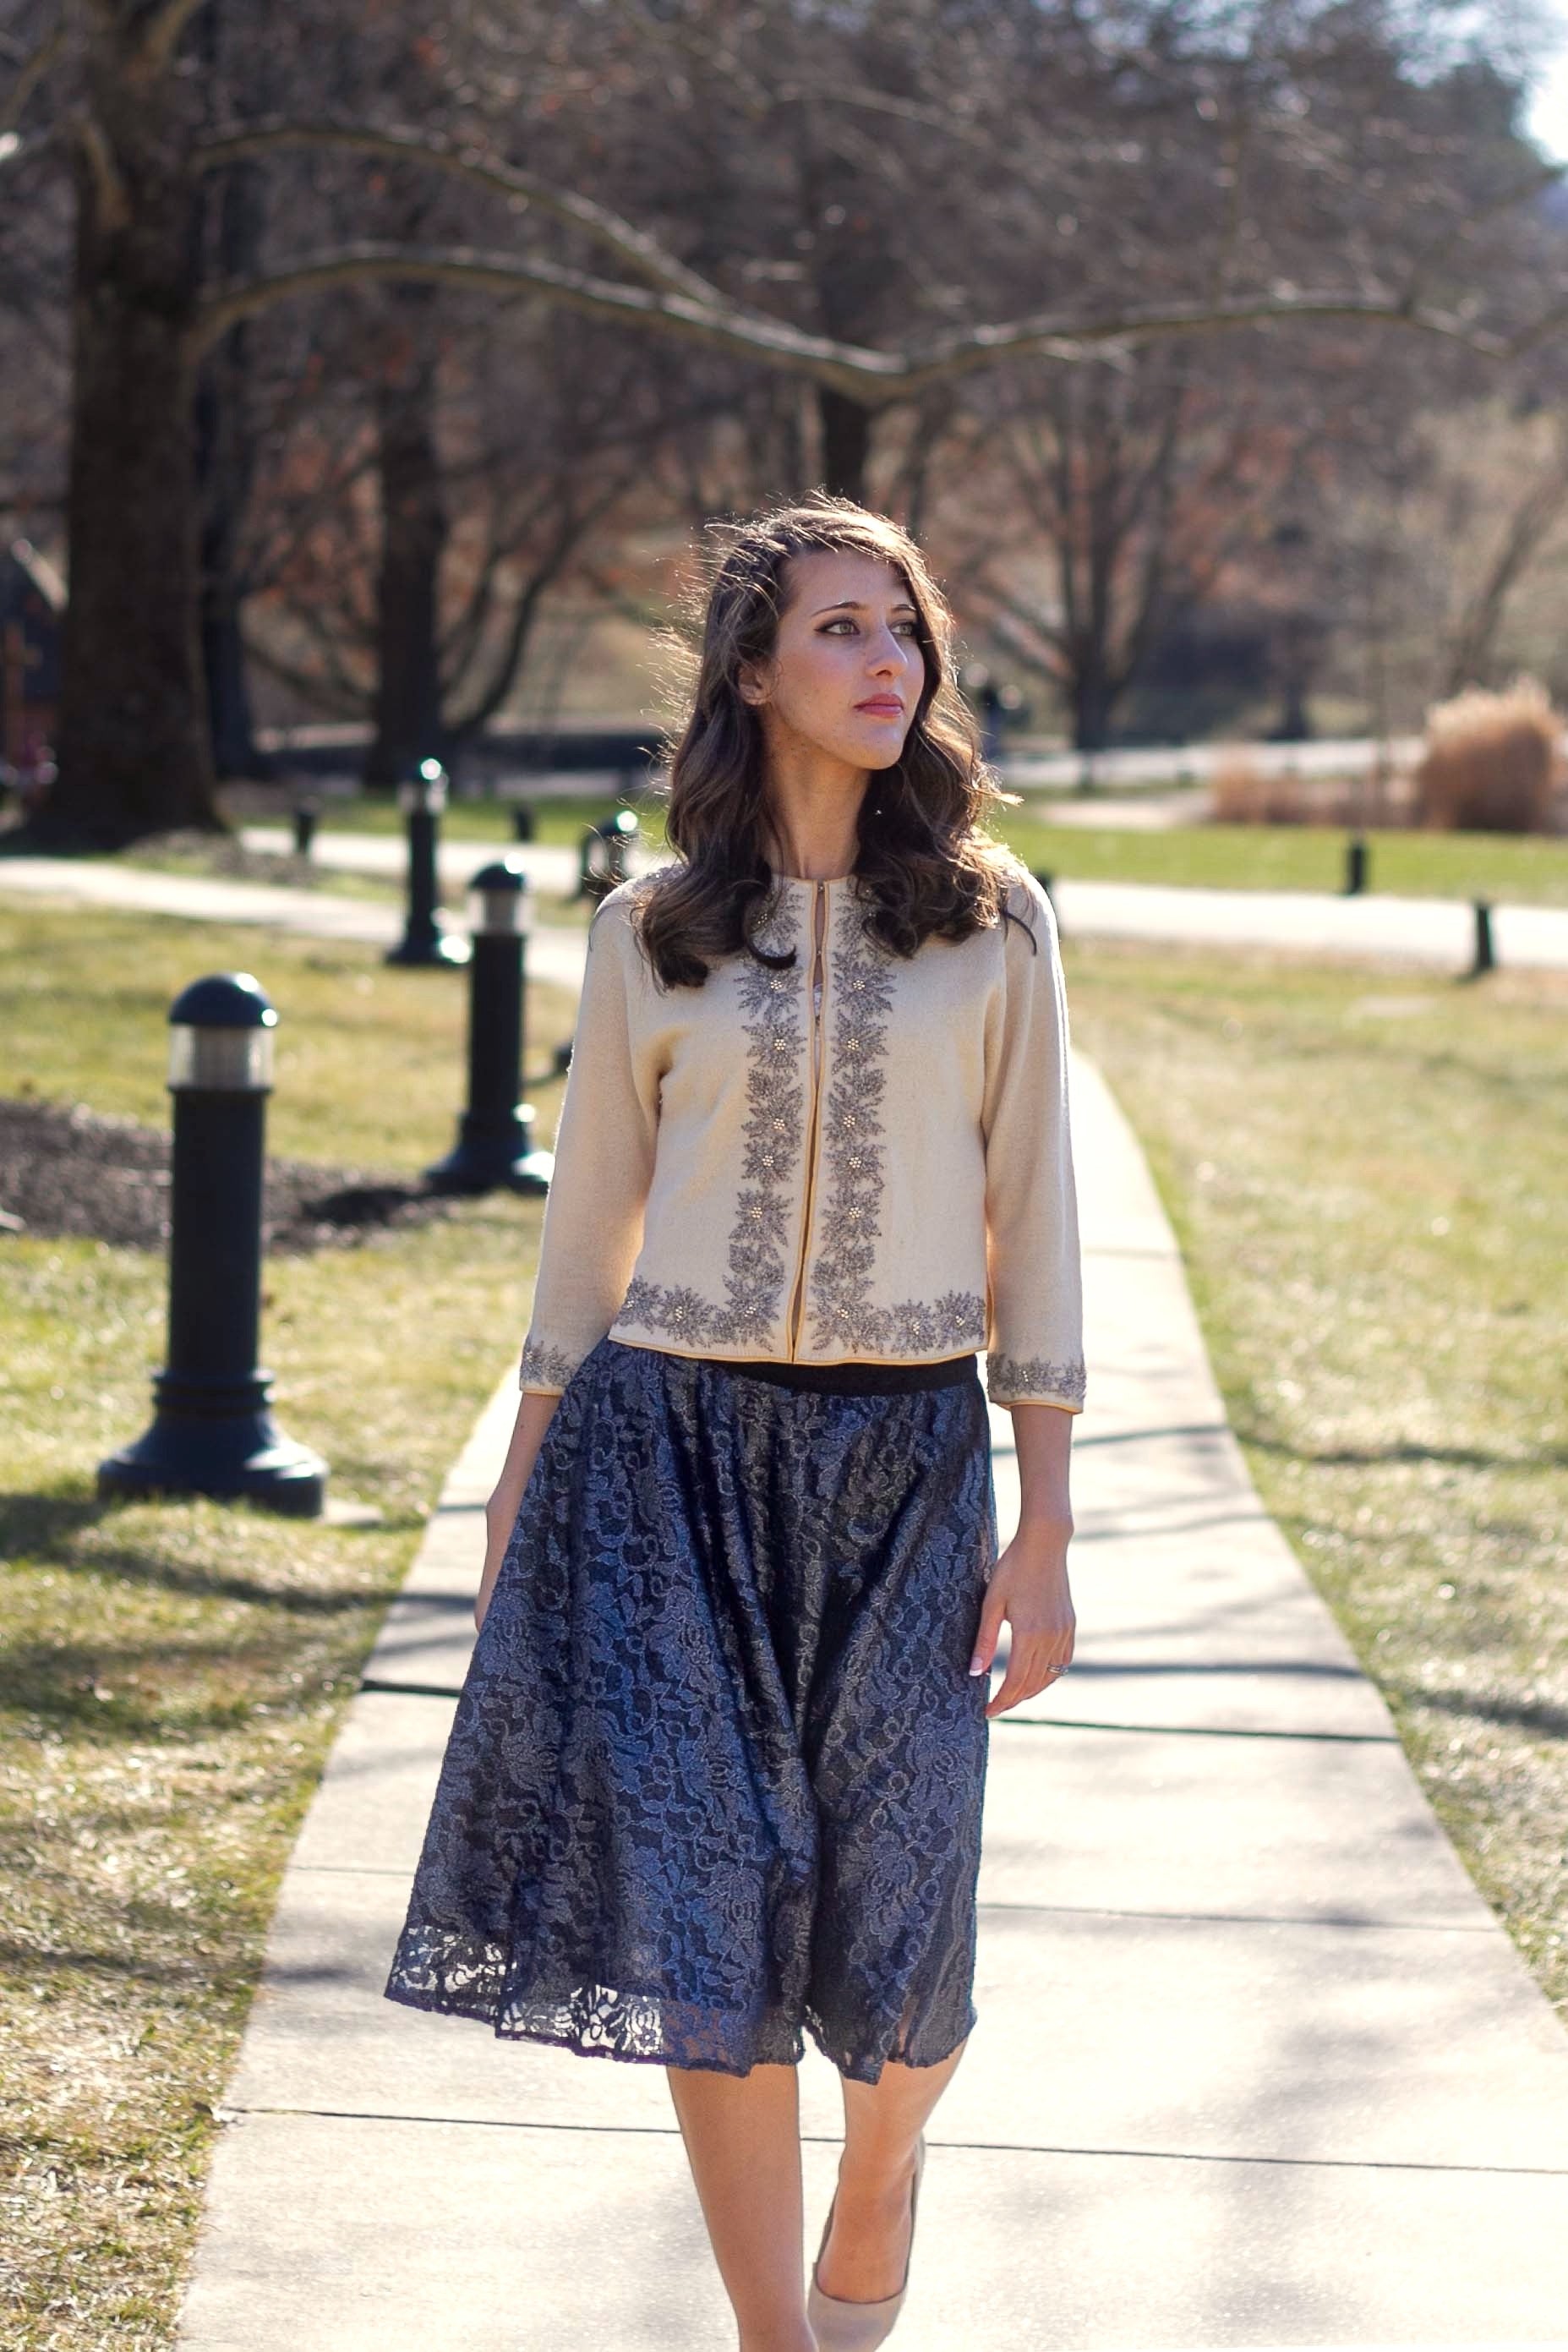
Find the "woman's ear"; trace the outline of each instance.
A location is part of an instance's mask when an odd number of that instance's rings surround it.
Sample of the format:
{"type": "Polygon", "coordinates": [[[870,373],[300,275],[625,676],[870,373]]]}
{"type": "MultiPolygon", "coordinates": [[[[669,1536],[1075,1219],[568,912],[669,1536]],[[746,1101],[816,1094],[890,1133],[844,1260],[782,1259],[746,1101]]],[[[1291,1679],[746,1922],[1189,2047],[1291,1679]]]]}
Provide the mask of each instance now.
{"type": "Polygon", "coordinates": [[[764,679],[755,665],[748,663],[741,665],[737,677],[737,689],[742,699],[751,708],[758,709],[767,700],[767,688],[764,679]]]}

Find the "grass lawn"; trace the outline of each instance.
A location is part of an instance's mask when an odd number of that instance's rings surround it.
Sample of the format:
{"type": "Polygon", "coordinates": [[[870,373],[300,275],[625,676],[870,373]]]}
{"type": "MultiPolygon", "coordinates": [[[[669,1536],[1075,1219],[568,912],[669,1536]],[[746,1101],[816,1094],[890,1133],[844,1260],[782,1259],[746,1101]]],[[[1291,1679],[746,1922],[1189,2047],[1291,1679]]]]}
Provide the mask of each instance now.
{"type": "Polygon", "coordinates": [[[1566,2023],[1568,2017],[1568,1379],[1563,1343],[1568,1288],[1568,975],[1500,974],[1477,986],[1253,956],[1103,946],[1067,950],[1075,1036],[1100,1064],[1143,1139],[1183,1249],[1221,1390],[1260,1490],[1385,1696],[1438,1816],[1566,2023]]]}
{"type": "MultiPolygon", "coordinates": [[[[168,1007],[180,988],[207,971],[247,970],[267,988],[279,1013],[267,1128],[268,1148],[289,1158],[373,1162],[409,1172],[450,1150],[464,1097],[468,985],[465,969],[410,970],[383,963],[375,949],[240,926],[208,925],[105,909],[65,910],[0,901],[0,992],[7,1006],[1,1092],[88,1103],[94,1110],[167,1123],[168,1007]]],[[[573,1009],[558,989],[529,982],[528,1063],[542,1129],[554,1121],[563,1081],[548,1074],[555,1043],[568,1035],[573,1009]]]]}
{"type": "MultiPolygon", "coordinates": [[[[584,830],[630,803],[611,791],[599,794],[542,796],[533,800],[536,841],[577,849],[584,830]]],[[[512,803],[449,798],[441,818],[442,838],[515,845],[515,833],[512,803]]],[[[394,800],[376,794],[350,799],[322,798],[319,803],[318,831],[351,831],[389,835],[402,834],[407,820],[394,800]]],[[[292,826],[292,816],[282,801],[272,814],[250,814],[235,823],[292,826]]]]}
{"type": "MultiPolygon", "coordinates": [[[[162,1256],[40,1234],[0,1238],[0,1866],[6,1890],[0,1980],[7,2020],[0,2053],[6,2187],[0,2270],[0,2339],[17,2352],[147,2352],[168,2346],[196,2226],[219,2102],[254,1988],[282,1870],[389,1598],[404,1576],[441,1482],[525,1330],[541,1202],[499,1198],[454,1204],[436,1223],[267,1264],[263,1347],[280,1427],[329,1457],[330,1495],[380,1513],[368,1527],[295,1521],[200,1500],[102,1507],[91,1491],[97,1460],[145,1427],[163,1339],[165,1276],[162,1256]]],[[[280,1152],[414,1170],[451,1146],[461,1094],[462,976],[385,970],[351,947],[155,920],[29,909],[0,916],[0,992],[11,1008],[1,1088],[163,1121],[167,1002],[183,981],[219,967],[256,971],[283,1013],[268,1140],[280,1152]]],[[[544,987],[534,995],[538,1066],[570,1025],[570,1002],[544,987]]],[[[538,1089],[542,1127],[552,1130],[561,1087],[538,1089]]]]}
{"type": "MultiPolygon", "coordinates": [[[[406,885],[397,878],[324,863],[319,856],[302,857],[249,850],[238,843],[182,832],[179,835],[152,837],[141,845],[115,854],[120,864],[201,879],[238,880],[323,890],[332,895],[396,905],[406,898],[406,885]]],[[[453,894],[442,892],[444,901],[453,894]]]]}
{"type": "MultiPolygon", "coordinates": [[[[1219,887],[1339,892],[1343,885],[1347,834],[1333,827],[1197,824],[1156,832],[1051,824],[1047,803],[1034,810],[1009,811],[1001,830],[1032,868],[1071,878],[1219,887]]],[[[1403,896],[1470,898],[1479,896],[1507,902],[1568,907],[1568,839],[1389,830],[1369,833],[1368,887],[1375,892],[1403,896]]]]}

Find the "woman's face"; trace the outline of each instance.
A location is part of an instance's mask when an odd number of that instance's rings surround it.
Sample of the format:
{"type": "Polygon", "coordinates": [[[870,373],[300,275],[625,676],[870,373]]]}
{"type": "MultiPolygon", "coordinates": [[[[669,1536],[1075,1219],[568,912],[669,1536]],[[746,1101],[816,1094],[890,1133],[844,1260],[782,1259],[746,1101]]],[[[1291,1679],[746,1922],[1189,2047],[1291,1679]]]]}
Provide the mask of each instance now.
{"type": "Polygon", "coordinates": [[[788,559],[782,581],[785,601],[770,665],[743,673],[740,691],[759,710],[770,751],[786,752],[810,748],[859,772],[886,769],[898,760],[926,680],[915,608],[900,571],[884,560],[849,551],[816,551],[788,559]]]}

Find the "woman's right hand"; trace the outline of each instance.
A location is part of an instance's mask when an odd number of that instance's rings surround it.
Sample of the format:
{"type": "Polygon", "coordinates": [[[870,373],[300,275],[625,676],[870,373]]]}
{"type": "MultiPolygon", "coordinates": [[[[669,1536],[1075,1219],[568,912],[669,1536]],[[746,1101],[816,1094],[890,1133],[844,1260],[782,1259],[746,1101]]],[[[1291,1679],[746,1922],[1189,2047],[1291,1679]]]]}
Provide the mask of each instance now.
{"type": "Polygon", "coordinates": [[[486,1541],[481,1579],[474,1605],[474,1620],[476,1633],[481,1630],[501,1568],[516,1515],[507,1522],[497,1507],[497,1497],[494,1493],[486,1504],[486,1541]]]}
{"type": "Polygon", "coordinates": [[[483,1571],[474,1612],[476,1631],[481,1630],[540,1446],[560,1399],[559,1393],[522,1393],[506,1460],[496,1486],[486,1505],[486,1542],[483,1571]]]}

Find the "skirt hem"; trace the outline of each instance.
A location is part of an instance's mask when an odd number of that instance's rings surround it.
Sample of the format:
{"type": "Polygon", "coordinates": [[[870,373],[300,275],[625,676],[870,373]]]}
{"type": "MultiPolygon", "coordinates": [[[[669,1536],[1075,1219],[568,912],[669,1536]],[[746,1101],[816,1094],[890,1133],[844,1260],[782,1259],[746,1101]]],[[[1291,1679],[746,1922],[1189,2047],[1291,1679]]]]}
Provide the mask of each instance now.
{"type": "Polygon", "coordinates": [[[527,2042],[563,2050],[570,2055],[629,2064],[644,2064],[744,2078],[758,2064],[781,2063],[798,2065],[803,2058],[807,2035],[823,2057],[847,2078],[874,2084],[886,2063],[894,2063],[919,2070],[944,2063],[967,2041],[978,2019],[972,2003],[965,2028],[949,2048],[931,2057],[895,2057],[890,2053],[874,2059],[857,2060],[833,2046],[826,2026],[809,2010],[791,2036],[797,2046],[789,2057],[756,2056],[742,2063],[717,2058],[676,2057],[665,2052],[617,2047],[574,2029],[506,2022],[493,2005],[387,1985],[382,1997],[401,2005],[428,2013],[457,2017],[488,2026],[497,2040],[527,2042]]]}

